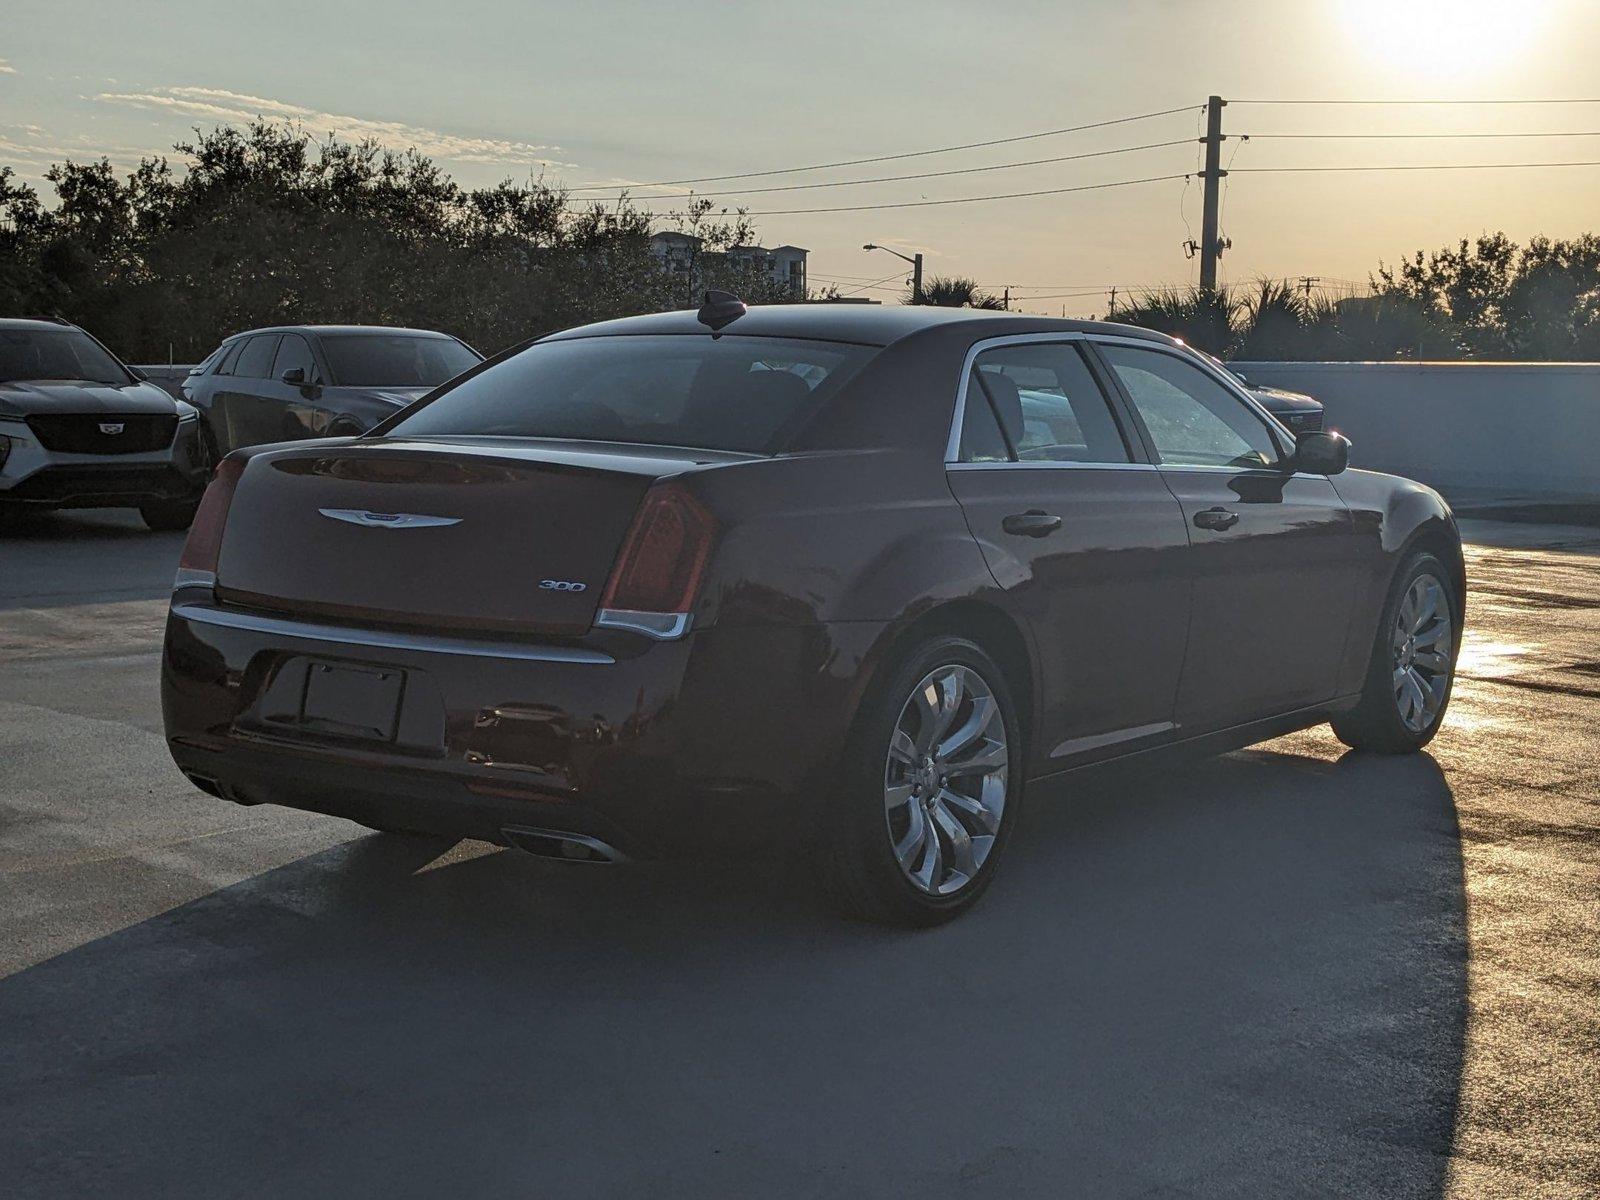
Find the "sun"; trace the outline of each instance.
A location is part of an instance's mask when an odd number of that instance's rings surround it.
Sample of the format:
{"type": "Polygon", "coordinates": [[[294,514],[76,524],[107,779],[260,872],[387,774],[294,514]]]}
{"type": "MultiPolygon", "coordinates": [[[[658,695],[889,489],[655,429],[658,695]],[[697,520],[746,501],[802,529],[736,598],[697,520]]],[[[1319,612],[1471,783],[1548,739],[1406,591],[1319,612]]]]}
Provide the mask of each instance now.
{"type": "Polygon", "coordinates": [[[1373,58],[1405,66],[1412,74],[1439,79],[1461,70],[1484,69],[1515,64],[1524,51],[1548,25],[1557,0],[1377,0],[1334,0],[1349,35],[1373,58]]]}

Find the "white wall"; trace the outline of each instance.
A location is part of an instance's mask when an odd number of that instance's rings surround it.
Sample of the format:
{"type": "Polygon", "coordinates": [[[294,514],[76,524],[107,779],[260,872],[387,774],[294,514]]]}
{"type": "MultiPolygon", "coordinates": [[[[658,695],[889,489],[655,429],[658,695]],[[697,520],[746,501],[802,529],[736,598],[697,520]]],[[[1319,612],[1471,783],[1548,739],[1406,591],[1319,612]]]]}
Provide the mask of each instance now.
{"type": "Polygon", "coordinates": [[[1600,496],[1600,363],[1561,364],[1240,362],[1232,364],[1254,381],[1308,394],[1325,403],[1328,426],[1352,439],[1352,466],[1406,475],[1447,492],[1491,490],[1530,496],[1600,496]]]}

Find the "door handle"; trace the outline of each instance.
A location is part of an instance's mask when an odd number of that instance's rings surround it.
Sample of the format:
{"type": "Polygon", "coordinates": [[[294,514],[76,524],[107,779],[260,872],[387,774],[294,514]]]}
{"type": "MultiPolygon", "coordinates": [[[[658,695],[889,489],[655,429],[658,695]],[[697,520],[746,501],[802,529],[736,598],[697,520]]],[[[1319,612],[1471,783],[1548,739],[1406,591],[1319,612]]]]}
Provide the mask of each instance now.
{"type": "Polygon", "coordinates": [[[1006,516],[1002,522],[1002,528],[1007,533],[1017,535],[1035,537],[1044,537],[1060,528],[1062,522],[1059,516],[1039,510],[1030,510],[1023,513],[1006,516]]]}
{"type": "Polygon", "coordinates": [[[1240,517],[1235,513],[1220,506],[1196,512],[1192,520],[1195,526],[1203,529],[1216,530],[1225,530],[1236,524],[1240,517]]]}

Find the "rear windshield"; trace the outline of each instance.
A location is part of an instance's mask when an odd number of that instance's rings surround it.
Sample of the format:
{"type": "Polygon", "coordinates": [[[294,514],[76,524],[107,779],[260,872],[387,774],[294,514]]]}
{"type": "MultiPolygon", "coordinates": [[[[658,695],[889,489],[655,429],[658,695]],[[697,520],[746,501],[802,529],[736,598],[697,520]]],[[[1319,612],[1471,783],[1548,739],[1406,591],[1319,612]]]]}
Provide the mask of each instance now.
{"type": "Polygon", "coordinates": [[[41,381],[83,381],[125,386],[131,382],[129,375],[112,355],[87,335],[75,329],[29,330],[0,330],[0,382],[41,381]]]}
{"type": "Polygon", "coordinates": [[[771,452],[786,426],[805,417],[876,352],[874,348],[822,341],[730,336],[668,335],[579,338],[537,344],[466,380],[387,430],[391,436],[446,435],[516,436],[681,446],[749,452],[771,452]]]}
{"type": "Polygon", "coordinates": [[[482,361],[474,351],[453,338],[395,334],[342,334],[322,336],[322,345],[335,386],[415,388],[433,388],[482,361]]]}

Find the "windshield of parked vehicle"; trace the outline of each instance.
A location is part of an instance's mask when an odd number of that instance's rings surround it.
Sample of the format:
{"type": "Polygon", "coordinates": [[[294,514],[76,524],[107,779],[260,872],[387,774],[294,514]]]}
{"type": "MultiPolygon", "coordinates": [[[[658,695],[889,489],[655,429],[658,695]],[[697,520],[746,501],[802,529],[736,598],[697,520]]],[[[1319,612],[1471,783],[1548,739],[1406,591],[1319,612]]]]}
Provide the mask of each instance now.
{"type": "Polygon", "coordinates": [[[129,375],[112,355],[91,338],[79,330],[64,328],[60,329],[0,329],[0,382],[43,381],[76,381],[126,386],[131,382],[129,375]]]}
{"type": "Polygon", "coordinates": [[[602,336],[541,343],[504,360],[452,388],[387,431],[390,436],[439,435],[516,436],[681,446],[748,452],[772,452],[783,435],[837,389],[875,353],[874,348],[822,341],[730,336],[670,335],[662,336],[602,336]]]}
{"type": "Polygon", "coordinates": [[[433,388],[477,364],[481,359],[474,351],[453,338],[397,334],[341,334],[323,336],[321,342],[335,386],[410,388],[433,388]]]}

